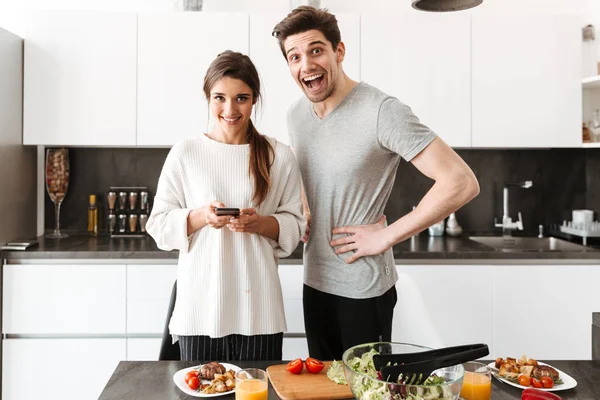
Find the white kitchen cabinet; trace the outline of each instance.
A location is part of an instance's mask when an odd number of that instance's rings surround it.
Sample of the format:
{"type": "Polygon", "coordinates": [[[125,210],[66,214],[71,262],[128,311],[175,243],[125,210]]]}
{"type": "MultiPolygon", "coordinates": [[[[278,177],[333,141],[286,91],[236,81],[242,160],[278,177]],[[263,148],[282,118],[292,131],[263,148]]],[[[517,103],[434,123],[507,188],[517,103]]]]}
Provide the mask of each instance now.
{"type": "Polygon", "coordinates": [[[160,338],[129,338],[127,341],[127,361],[154,361],[158,360],[162,339],[160,338]]]}
{"type": "Polygon", "coordinates": [[[582,90],[581,85],[581,23],[579,17],[567,15],[506,16],[472,15],[472,111],[473,147],[493,148],[498,147],[581,147],[582,90]]]}
{"type": "Polygon", "coordinates": [[[278,271],[282,288],[282,292],[288,333],[305,333],[305,329],[303,313],[303,291],[304,273],[303,264],[297,265],[279,265],[278,271]]]}
{"type": "Polygon", "coordinates": [[[600,280],[600,270],[597,265],[578,266],[574,265],[508,265],[495,267],[493,295],[494,337],[495,357],[519,357],[523,355],[537,359],[564,359],[591,360],[591,329],[592,313],[600,309],[600,294],[597,285],[600,280]]]}
{"type": "Polygon", "coordinates": [[[299,358],[306,359],[309,355],[307,341],[305,337],[300,338],[283,338],[282,360],[293,360],[299,358]]]}
{"type": "Polygon", "coordinates": [[[2,400],[28,400],[42,397],[48,400],[93,400],[97,399],[120,361],[126,358],[126,339],[96,339],[75,338],[71,339],[3,339],[2,400]]]}
{"type": "Polygon", "coordinates": [[[471,111],[470,76],[471,72],[470,55],[470,19],[468,15],[404,15],[389,13],[384,15],[380,14],[366,14],[361,17],[361,79],[408,105],[421,121],[437,133],[452,147],[471,147],[471,111]]]}
{"type": "Polygon", "coordinates": [[[3,275],[3,321],[2,334],[126,334],[126,272],[125,265],[5,265],[3,275]]]}
{"type": "MultiPolygon", "coordinates": [[[[286,61],[280,49],[277,41],[272,35],[273,28],[284,17],[280,14],[270,13],[258,13],[250,15],[250,34],[249,55],[255,64],[260,75],[261,79],[263,99],[255,119],[258,130],[263,134],[274,137],[286,144],[290,145],[286,120],[288,109],[296,100],[304,95],[291,75],[286,61]]],[[[347,52],[343,65],[344,70],[349,77],[355,80],[360,80],[360,19],[358,15],[348,14],[340,14],[336,16],[341,33],[342,39],[346,46],[347,52]]]]}
{"type": "Polygon", "coordinates": [[[490,348],[490,353],[494,354],[492,315],[492,292],[493,266],[479,265],[399,265],[396,270],[407,278],[399,280],[396,288],[399,300],[396,306],[393,323],[393,340],[435,347],[432,339],[427,343],[420,342],[420,338],[431,338],[436,335],[441,341],[437,345],[449,346],[476,343],[486,343],[490,348]],[[428,331],[431,327],[434,331],[435,335],[428,331]],[[409,291],[405,297],[403,290],[409,291]],[[405,303],[400,302],[405,298],[405,303]]]}
{"type": "Polygon", "coordinates": [[[173,286],[177,276],[177,265],[148,265],[132,264],[127,266],[127,334],[153,334],[162,335],[167,315],[168,307],[173,286]]]}
{"type": "Polygon", "coordinates": [[[58,12],[42,12],[29,15],[24,47],[24,108],[23,145],[105,146],[135,146],[136,122],[136,59],[137,15],[132,13],[58,12]]]}
{"type": "Polygon", "coordinates": [[[137,144],[141,146],[170,146],[182,139],[199,135],[210,130],[213,122],[209,122],[209,108],[203,89],[204,77],[209,66],[219,53],[229,49],[248,54],[248,15],[233,13],[159,13],[157,14],[140,14],[138,22],[138,88],[137,103],[138,109],[137,144]]]}

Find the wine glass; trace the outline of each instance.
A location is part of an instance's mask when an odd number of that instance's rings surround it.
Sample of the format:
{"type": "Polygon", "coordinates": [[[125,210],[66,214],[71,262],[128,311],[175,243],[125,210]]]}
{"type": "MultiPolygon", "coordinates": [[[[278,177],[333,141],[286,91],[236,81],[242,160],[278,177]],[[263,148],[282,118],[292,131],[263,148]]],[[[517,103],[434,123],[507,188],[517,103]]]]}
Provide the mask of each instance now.
{"type": "Polygon", "coordinates": [[[66,194],[68,188],[69,178],[69,159],[68,150],[63,148],[57,149],[47,149],[46,156],[46,167],[45,171],[46,177],[46,188],[49,196],[55,206],[55,228],[53,233],[45,235],[48,238],[57,239],[67,237],[66,233],[60,232],[60,226],[59,222],[60,214],[60,208],[66,194]]]}

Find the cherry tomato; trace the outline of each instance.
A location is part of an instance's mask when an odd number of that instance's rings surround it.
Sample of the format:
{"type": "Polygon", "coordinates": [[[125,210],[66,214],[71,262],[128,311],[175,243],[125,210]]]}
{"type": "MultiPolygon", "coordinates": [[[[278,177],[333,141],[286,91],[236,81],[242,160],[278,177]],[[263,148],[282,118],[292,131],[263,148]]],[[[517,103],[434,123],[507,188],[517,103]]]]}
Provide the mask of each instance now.
{"type": "Polygon", "coordinates": [[[200,384],[198,377],[192,376],[188,381],[187,383],[191,390],[197,390],[200,384]]]}
{"type": "Polygon", "coordinates": [[[524,375],[520,375],[518,378],[518,383],[523,386],[527,386],[527,387],[531,385],[531,380],[529,376],[524,375]]]}
{"type": "Polygon", "coordinates": [[[295,374],[300,374],[304,366],[304,365],[301,358],[298,358],[289,362],[287,365],[287,370],[292,373],[295,374]]]}
{"type": "Polygon", "coordinates": [[[551,388],[554,386],[554,382],[551,377],[545,376],[543,377],[541,377],[540,381],[544,389],[545,388],[551,388]]]}
{"type": "Polygon", "coordinates": [[[199,378],[199,371],[197,370],[190,370],[185,376],[185,382],[188,383],[189,379],[193,377],[199,378]]]}
{"type": "Polygon", "coordinates": [[[531,378],[531,383],[534,388],[542,388],[542,385],[540,381],[535,378],[531,378]]]}
{"type": "Polygon", "coordinates": [[[314,374],[318,373],[323,370],[324,366],[323,362],[320,361],[314,358],[310,357],[306,359],[306,367],[309,372],[314,374]]]}

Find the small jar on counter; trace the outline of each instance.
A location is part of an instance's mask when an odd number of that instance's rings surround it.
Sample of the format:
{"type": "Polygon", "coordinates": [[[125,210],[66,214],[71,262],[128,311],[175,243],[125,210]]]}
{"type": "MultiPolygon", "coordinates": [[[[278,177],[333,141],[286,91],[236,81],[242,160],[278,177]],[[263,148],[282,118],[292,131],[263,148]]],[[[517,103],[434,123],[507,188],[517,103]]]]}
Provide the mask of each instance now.
{"type": "Polygon", "coordinates": [[[89,195],[88,218],[88,232],[93,236],[98,236],[98,207],[96,203],[96,195],[92,194],[89,195]]]}

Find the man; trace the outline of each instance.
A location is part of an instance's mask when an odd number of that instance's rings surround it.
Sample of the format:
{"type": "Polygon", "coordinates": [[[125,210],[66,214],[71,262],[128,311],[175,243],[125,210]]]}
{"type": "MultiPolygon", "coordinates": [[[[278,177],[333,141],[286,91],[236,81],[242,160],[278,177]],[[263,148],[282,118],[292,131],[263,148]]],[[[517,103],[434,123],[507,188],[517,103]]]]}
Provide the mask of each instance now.
{"type": "Polygon", "coordinates": [[[455,152],[431,130],[419,122],[408,106],[366,83],[353,81],[345,74],[342,66],[345,50],[335,16],[324,10],[303,6],[294,10],[274,28],[273,34],[277,39],[292,76],[306,95],[292,106],[288,114],[288,128],[293,148],[300,165],[304,185],[305,211],[310,222],[310,233],[305,238],[305,283],[303,293],[304,317],[310,356],[322,359],[340,359],[344,350],[359,343],[391,340],[393,308],[396,302],[395,285],[397,278],[392,249],[393,245],[407,239],[446,217],[479,194],[479,187],[473,172],[455,152]],[[413,211],[387,226],[383,212],[394,183],[396,171],[402,157],[436,182],[413,211]]]}

